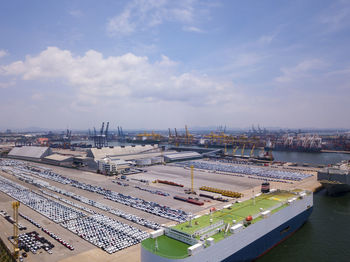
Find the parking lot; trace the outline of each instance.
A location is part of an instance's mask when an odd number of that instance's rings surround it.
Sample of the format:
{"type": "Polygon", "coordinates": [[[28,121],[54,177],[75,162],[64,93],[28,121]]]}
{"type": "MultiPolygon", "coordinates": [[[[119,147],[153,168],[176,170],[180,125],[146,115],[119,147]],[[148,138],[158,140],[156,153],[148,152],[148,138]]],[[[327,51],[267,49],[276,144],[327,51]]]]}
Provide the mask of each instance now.
{"type": "MultiPolygon", "coordinates": [[[[64,245],[50,235],[41,231],[31,222],[21,217],[19,222],[29,229],[25,232],[37,231],[55,245],[50,254],[44,250],[39,250],[35,255],[30,252],[25,261],[38,261],[30,259],[39,258],[44,261],[86,261],[86,258],[96,257],[101,258],[105,261],[133,261],[139,261],[139,242],[153,229],[162,224],[174,224],[185,219],[187,214],[193,214],[207,212],[211,206],[219,207],[228,204],[212,200],[206,201],[203,207],[172,199],[176,195],[189,196],[184,193],[184,189],[189,188],[191,184],[189,168],[172,164],[146,167],[144,173],[129,175],[124,179],[103,176],[99,174],[43,164],[31,163],[34,169],[13,168],[12,172],[0,165],[0,178],[7,179],[13,188],[8,192],[12,197],[0,192],[0,209],[12,214],[11,203],[13,198],[22,198],[20,213],[32,219],[52,234],[64,241],[64,245]],[[184,188],[152,182],[158,179],[168,180],[184,185],[184,188]],[[74,251],[67,247],[72,246],[74,251]],[[5,172],[1,171],[3,167],[5,172]]],[[[233,175],[225,175],[207,170],[194,169],[194,187],[197,192],[200,186],[212,186],[218,188],[240,192],[246,192],[246,198],[254,187],[259,190],[261,181],[237,174],[233,175]]],[[[9,243],[6,238],[12,234],[12,226],[0,216],[1,237],[9,243]]],[[[276,182],[286,188],[291,185],[276,182]]],[[[300,182],[295,182],[294,187],[300,182]]]]}

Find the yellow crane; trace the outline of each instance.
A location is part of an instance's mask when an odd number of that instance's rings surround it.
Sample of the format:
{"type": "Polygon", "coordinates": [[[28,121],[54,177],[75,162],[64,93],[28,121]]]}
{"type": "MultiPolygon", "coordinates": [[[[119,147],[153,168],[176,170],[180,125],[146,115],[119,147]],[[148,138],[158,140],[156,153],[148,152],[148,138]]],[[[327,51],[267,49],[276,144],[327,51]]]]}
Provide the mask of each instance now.
{"type": "Polygon", "coordinates": [[[255,144],[254,144],[250,152],[250,157],[253,157],[254,154],[255,144]]]}
{"type": "Polygon", "coordinates": [[[18,201],[14,201],[13,203],[12,201],[13,215],[14,222],[13,227],[13,240],[14,254],[15,259],[17,259],[19,254],[18,241],[18,209],[20,205],[20,202],[18,201]]]}
{"type": "Polygon", "coordinates": [[[241,150],[241,155],[243,158],[244,154],[245,144],[243,144],[243,146],[241,150]]]}
{"type": "Polygon", "coordinates": [[[234,156],[239,147],[240,146],[237,146],[233,149],[232,156],[234,156]]]}
{"type": "Polygon", "coordinates": [[[149,139],[160,140],[164,137],[163,136],[159,134],[152,131],[151,133],[147,133],[147,132],[137,134],[136,136],[138,139],[142,139],[144,138],[149,139]]]}

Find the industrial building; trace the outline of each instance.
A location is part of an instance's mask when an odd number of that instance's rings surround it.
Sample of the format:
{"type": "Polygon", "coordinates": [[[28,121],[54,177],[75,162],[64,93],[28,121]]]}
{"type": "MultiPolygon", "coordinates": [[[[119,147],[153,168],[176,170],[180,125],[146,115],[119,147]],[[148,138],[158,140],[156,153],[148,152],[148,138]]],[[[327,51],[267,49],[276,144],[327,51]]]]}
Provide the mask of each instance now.
{"type": "Polygon", "coordinates": [[[34,161],[40,161],[45,157],[51,154],[51,150],[49,147],[29,146],[24,146],[20,147],[15,147],[8,153],[8,157],[11,158],[34,161]]]}
{"type": "Polygon", "coordinates": [[[42,159],[42,162],[53,165],[62,166],[71,167],[73,163],[73,156],[69,156],[57,154],[53,154],[48,156],[47,156],[42,159]]]}
{"type": "Polygon", "coordinates": [[[161,156],[152,156],[154,157],[149,156],[145,158],[135,159],[135,164],[138,166],[147,166],[156,164],[160,164],[164,162],[164,158],[161,156]]]}
{"type": "Polygon", "coordinates": [[[111,147],[93,148],[89,149],[87,153],[87,156],[95,159],[95,161],[109,157],[132,155],[143,153],[159,152],[160,150],[157,145],[137,145],[135,146],[121,146],[111,147]]]}
{"type": "Polygon", "coordinates": [[[164,155],[164,161],[167,162],[182,161],[196,159],[202,158],[202,155],[196,152],[190,151],[186,151],[188,152],[179,152],[167,154],[164,155]]]}
{"type": "Polygon", "coordinates": [[[108,157],[105,158],[97,161],[98,171],[99,172],[105,174],[109,174],[109,175],[122,173],[126,170],[130,168],[131,163],[121,159],[115,159],[108,157]]]}

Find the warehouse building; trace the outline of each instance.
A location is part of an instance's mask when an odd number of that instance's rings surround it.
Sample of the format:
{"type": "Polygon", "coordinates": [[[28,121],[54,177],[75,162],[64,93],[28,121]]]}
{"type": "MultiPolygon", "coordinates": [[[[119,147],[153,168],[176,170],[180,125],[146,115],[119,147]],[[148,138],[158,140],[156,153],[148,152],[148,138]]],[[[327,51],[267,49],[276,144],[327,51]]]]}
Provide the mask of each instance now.
{"type": "Polygon", "coordinates": [[[11,158],[26,160],[35,161],[40,161],[45,157],[51,154],[51,150],[49,147],[29,146],[23,146],[21,147],[15,147],[8,153],[8,157],[11,158]]]}
{"type": "Polygon", "coordinates": [[[183,161],[197,159],[202,158],[202,155],[196,152],[188,151],[184,152],[178,152],[169,154],[165,154],[164,157],[164,161],[167,162],[183,161]]]}
{"type": "Polygon", "coordinates": [[[114,157],[121,156],[134,155],[138,154],[156,152],[160,152],[160,150],[157,145],[137,145],[135,146],[122,146],[110,147],[96,148],[92,148],[88,150],[87,156],[95,159],[95,161],[103,159],[107,157],[114,157]]]}
{"type": "Polygon", "coordinates": [[[148,166],[152,165],[161,164],[164,162],[164,157],[160,156],[160,154],[156,156],[149,156],[145,158],[139,158],[133,159],[136,161],[134,161],[136,166],[148,166]]]}
{"type": "Polygon", "coordinates": [[[61,166],[72,167],[73,161],[73,156],[68,156],[57,154],[53,154],[48,156],[47,156],[41,160],[45,163],[53,165],[61,166]]]}

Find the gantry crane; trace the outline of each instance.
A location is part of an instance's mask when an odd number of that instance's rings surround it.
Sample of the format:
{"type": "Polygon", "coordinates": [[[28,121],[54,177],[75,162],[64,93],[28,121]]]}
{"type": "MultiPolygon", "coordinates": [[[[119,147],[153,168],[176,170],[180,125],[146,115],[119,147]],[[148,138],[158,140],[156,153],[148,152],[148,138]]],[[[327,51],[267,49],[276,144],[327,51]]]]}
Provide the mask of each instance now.
{"type": "Polygon", "coordinates": [[[171,131],[169,127],[168,129],[169,134],[168,139],[168,143],[171,143],[172,137],[171,131]]]}
{"type": "Polygon", "coordinates": [[[163,136],[160,134],[156,133],[152,131],[151,133],[143,132],[145,133],[140,133],[135,136],[139,139],[141,139],[146,138],[147,140],[151,139],[159,141],[163,139],[163,136]]]}
{"type": "Polygon", "coordinates": [[[14,250],[13,254],[15,258],[16,259],[17,259],[19,254],[18,241],[18,209],[20,205],[20,202],[18,201],[14,201],[13,203],[12,201],[13,215],[14,222],[13,227],[13,246],[14,250]]]}
{"type": "Polygon", "coordinates": [[[186,137],[186,144],[189,144],[189,132],[187,126],[188,125],[185,125],[186,137]]]}
{"type": "Polygon", "coordinates": [[[254,154],[255,144],[254,144],[250,152],[250,157],[253,157],[254,154]]]}
{"type": "Polygon", "coordinates": [[[179,146],[178,137],[177,129],[175,128],[174,127],[175,135],[175,145],[178,147],[179,146]]]}
{"type": "Polygon", "coordinates": [[[243,146],[241,150],[241,156],[243,157],[244,156],[245,144],[243,144],[243,146]]]}

